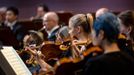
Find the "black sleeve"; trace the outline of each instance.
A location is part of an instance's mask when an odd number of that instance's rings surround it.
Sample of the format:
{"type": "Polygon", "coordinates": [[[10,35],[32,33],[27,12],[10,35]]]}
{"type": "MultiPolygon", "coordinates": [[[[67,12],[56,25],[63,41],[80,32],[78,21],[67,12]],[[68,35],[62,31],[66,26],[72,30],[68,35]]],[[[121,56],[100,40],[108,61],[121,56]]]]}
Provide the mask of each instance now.
{"type": "Polygon", "coordinates": [[[26,34],[26,30],[23,26],[19,25],[17,28],[16,36],[17,40],[21,42],[22,40],[23,42],[23,39],[26,34]]]}

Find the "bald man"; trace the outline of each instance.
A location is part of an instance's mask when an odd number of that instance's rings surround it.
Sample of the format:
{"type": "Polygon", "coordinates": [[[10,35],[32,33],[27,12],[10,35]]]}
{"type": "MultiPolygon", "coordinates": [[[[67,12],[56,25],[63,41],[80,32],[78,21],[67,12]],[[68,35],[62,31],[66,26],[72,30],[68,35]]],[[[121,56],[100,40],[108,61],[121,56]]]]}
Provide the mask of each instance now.
{"type": "Polygon", "coordinates": [[[101,8],[97,10],[95,16],[96,18],[100,16],[100,15],[104,15],[102,14],[109,12],[109,9],[105,8],[101,8]]]}
{"type": "Polygon", "coordinates": [[[48,37],[47,37],[49,41],[55,41],[56,39],[56,35],[55,35],[59,29],[59,24],[58,26],[59,20],[59,19],[58,15],[54,12],[49,12],[45,14],[43,18],[43,26],[45,27],[47,34],[48,32],[48,37]]]}

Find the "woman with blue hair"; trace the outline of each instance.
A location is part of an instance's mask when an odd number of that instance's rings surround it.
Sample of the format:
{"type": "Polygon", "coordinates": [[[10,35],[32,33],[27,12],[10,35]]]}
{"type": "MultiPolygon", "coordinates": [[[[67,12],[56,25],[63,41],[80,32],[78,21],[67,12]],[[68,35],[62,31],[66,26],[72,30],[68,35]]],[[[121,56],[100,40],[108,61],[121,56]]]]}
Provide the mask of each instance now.
{"type": "Polygon", "coordinates": [[[117,42],[119,34],[120,33],[118,27],[119,29],[119,23],[120,25],[118,18],[114,15],[111,13],[106,13],[98,17],[97,18],[93,26],[92,27],[92,33],[93,41],[93,45],[98,45],[102,47],[104,51],[105,52],[101,55],[93,58],[90,58],[86,64],[84,74],[82,75],[134,75],[134,60],[126,54],[122,52],[118,46],[117,42]]]}

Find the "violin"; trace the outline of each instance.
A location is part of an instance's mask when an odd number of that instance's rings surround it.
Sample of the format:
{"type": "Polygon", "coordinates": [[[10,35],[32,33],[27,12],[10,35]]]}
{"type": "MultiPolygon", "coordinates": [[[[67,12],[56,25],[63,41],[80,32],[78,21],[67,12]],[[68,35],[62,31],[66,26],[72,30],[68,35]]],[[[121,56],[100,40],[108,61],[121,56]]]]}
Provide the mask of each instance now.
{"type": "Polygon", "coordinates": [[[126,36],[123,34],[119,34],[118,39],[126,39],[126,36]]]}
{"type": "MultiPolygon", "coordinates": [[[[82,71],[82,69],[85,64],[90,57],[94,57],[89,55],[93,53],[100,54],[104,53],[103,52],[103,50],[98,46],[93,46],[91,41],[90,43],[89,43],[89,48],[83,52],[82,53],[82,57],[83,55],[84,59],[78,58],[73,58],[71,57],[67,58],[63,58],[58,61],[57,62],[54,67],[55,71],[56,74],[54,75],[76,75],[81,73],[82,71]],[[71,69],[70,67],[71,65],[71,69]]],[[[83,43],[85,45],[88,43],[83,43]]],[[[79,44],[82,45],[82,42],[79,44]]]]}
{"type": "MultiPolygon", "coordinates": [[[[32,49],[31,51],[24,49],[23,49],[19,51],[17,50],[18,55],[22,58],[25,63],[29,65],[35,65],[33,66],[37,65],[37,61],[36,63],[34,56],[32,51],[31,53],[32,49]]],[[[34,49],[39,49],[39,46],[37,46],[35,47],[34,45],[34,49]]],[[[32,45],[28,46],[29,47],[32,45]]]]}
{"type": "Polygon", "coordinates": [[[42,45],[38,46],[34,45],[30,45],[23,48],[29,47],[29,49],[28,50],[24,49],[20,50],[22,51],[17,51],[20,56],[20,58],[21,56],[23,60],[23,57],[28,56],[28,58],[24,58],[24,62],[27,64],[30,64],[35,65],[38,63],[35,61],[35,57],[38,51],[40,51],[42,55],[40,56],[42,57],[44,61],[49,62],[56,59],[60,58],[61,54],[62,54],[63,50],[67,50],[69,48],[69,44],[70,42],[69,41],[65,42],[60,42],[48,41],[44,41],[42,45]]]}
{"type": "Polygon", "coordinates": [[[51,59],[55,58],[59,58],[62,52],[62,50],[60,50],[59,45],[56,44],[52,42],[50,44],[50,41],[46,43],[45,41],[45,44],[42,45],[40,49],[41,53],[45,56],[45,59],[44,59],[46,62],[50,60],[51,59]]]}

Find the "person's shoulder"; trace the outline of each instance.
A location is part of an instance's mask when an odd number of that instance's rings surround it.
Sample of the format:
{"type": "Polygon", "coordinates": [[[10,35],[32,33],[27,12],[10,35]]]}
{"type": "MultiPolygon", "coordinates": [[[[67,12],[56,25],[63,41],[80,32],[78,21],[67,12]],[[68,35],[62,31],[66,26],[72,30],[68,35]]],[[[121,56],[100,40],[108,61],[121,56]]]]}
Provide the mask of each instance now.
{"type": "Polygon", "coordinates": [[[134,65],[134,57],[125,52],[121,51],[123,52],[120,52],[120,54],[124,60],[126,60],[132,62],[134,65]]]}
{"type": "Polygon", "coordinates": [[[58,32],[60,28],[58,25],[53,32],[54,33],[58,32]]]}
{"type": "Polygon", "coordinates": [[[134,64],[134,58],[131,57],[133,56],[128,55],[128,54],[121,51],[117,52],[115,52],[104,54],[98,57],[97,57],[95,61],[97,62],[108,63],[106,64],[117,63],[118,62],[124,64],[125,63],[127,63],[125,64],[130,63],[134,64]]]}
{"type": "Polygon", "coordinates": [[[52,32],[51,35],[52,36],[56,36],[56,33],[59,31],[60,27],[55,28],[52,32]]]}
{"type": "Polygon", "coordinates": [[[24,27],[21,23],[17,22],[16,22],[14,26],[18,29],[24,28],[24,27]]]}
{"type": "Polygon", "coordinates": [[[119,52],[112,52],[114,53],[109,53],[100,55],[89,59],[88,61],[91,62],[96,63],[94,62],[99,63],[111,60],[112,59],[118,59],[116,57],[119,55],[123,54],[119,52]]]}
{"type": "Polygon", "coordinates": [[[99,71],[103,70],[104,65],[103,64],[103,60],[102,62],[104,55],[100,55],[100,56],[89,58],[85,65],[84,69],[84,73],[83,71],[84,75],[89,75],[90,74],[95,75],[99,74],[96,72],[101,72],[99,71]]]}
{"type": "Polygon", "coordinates": [[[95,57],[93,57],[88,59],[88,62],[90,63],[97,64],[95,63],[100,63],[102,60],[103,62],[103,60],[105,57],[105,55],[103,54],[95,57]]]}

